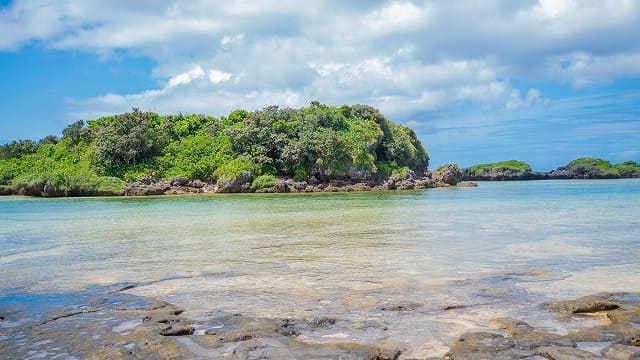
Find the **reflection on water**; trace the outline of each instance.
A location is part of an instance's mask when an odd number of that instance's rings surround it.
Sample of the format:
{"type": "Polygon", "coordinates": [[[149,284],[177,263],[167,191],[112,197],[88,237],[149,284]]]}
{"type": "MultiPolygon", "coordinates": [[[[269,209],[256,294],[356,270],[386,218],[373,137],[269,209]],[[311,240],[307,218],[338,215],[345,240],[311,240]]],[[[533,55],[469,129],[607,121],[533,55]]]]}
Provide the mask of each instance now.
{"type": "MultiPolygon", "coordinates": [[[[415,351],[441,351],[449,339],[467,328],[487,328],[491,317],[534,313],[542,301],[580,296],[603,290],[638,290],[640,283],[640,180],[614,180],[610,181],[540,181],[481,184],[478,188],[373,193],[229,195],[132,198],[58,199],[0,198],[0,287],[16,294],[78,291],[89,286],[128,282],[141,284],[130,293],[160,298],[186,308],[190,316],[203,318],[219,312],[241,312],[248,315],[274,318],[328,316],[340,319],[332,329],[303,334],[310,341],[328,341],[340,336],[365,342],[388,338],[414,345],[415,351]],[[409,304],[412,311],[382,310],[409,304]],[[460,305],[458,309],[443,311],[443,306],[460,305]]],[[[538,322],[548,324],[550,320],[539,314],[538,322]]]]}

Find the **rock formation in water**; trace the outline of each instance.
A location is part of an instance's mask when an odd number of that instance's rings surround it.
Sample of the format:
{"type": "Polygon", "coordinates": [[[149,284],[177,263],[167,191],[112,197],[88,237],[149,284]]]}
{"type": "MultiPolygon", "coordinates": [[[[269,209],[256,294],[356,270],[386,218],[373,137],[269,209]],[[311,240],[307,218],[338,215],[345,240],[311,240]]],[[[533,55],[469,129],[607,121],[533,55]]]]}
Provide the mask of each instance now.
{"type": "Polygon", "coordinates": [[[607,179],[630,178],[640,178],[640,164],[634,161],[629,161],[612,165],[610,162],[601,159],[587,158],[581,158],[572,161],[568,164],[549,172],[541,172],[533,171],[527,163],[514,160],[510,160],[496,163],[480,164],[464,169],[462,180],[487,181],[520,180],[568,179],[607,179]]]}

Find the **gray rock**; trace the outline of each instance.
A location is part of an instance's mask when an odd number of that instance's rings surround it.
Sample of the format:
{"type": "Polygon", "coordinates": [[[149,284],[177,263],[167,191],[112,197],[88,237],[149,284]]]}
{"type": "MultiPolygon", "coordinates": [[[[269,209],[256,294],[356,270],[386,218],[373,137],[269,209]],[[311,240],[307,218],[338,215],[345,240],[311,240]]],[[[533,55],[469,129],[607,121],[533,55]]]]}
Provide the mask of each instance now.
{"type": "Polygon", "coordinates": [[[220,184],[218,186],[217,192],[222,193],[232,193],[249,192],[251,185],[251,181],[254,177],[250,171],[239,171],[234,178],[225,180],[220,184]]]}
{"type": "Polygon", "coordinates": [[[463,173],[459,166],[455,164],[449,164],[431,173],[431,178],[438,184],[455,185],[462,180],[463,173]]]}
{"type": "Polygon", "coordinates": [[[190,326],[180,325],[172,325],[168,327],[161,330],[160,330],[159,334],[163,336],[177,336],[192,335],[194,332],[194,328],[190,326]]]}

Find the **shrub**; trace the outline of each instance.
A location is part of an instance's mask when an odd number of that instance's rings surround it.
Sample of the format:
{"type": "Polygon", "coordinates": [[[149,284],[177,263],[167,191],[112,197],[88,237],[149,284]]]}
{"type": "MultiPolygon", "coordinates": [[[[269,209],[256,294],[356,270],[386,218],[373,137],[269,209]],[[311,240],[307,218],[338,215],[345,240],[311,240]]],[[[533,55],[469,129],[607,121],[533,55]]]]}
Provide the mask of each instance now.
{"type": "Polygon", "coordinates": [[[274,176],[270,174],[264,174],[266,175],[261,175],[255,178],[253,181],[251,186],[252,190],[257,190],[265,188],[273,187],[277,183],[278,179],[274,176]]]}

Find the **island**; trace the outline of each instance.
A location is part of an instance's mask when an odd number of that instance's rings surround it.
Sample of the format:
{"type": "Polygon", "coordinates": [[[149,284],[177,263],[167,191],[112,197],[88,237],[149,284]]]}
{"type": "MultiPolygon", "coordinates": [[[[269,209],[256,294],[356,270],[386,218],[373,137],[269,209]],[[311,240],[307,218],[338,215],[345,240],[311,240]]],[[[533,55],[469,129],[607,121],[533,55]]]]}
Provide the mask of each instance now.
{"type": "Polygon", "coordinates": [[[457,185],[462,176],[459,167],[445,167],[433,173],[428,171],[429,156],[413,130],[390,121],[375,108],[365,105],[327,106],[313,101],[310,106],[297,109],[270,106],[257,111],[236,110],[220,118],[204,115],[160,115],[135,109],[129,112],[88,121],[78,121],[64,128],[61,138],[51,135],[39,140],[19,140],[0,146],[0,194],[51,197],[72,196],[149,195],[199,193],[299,192],[426,188],[457,185]]]}
{"type": "Polygon", "coordinates": [[[462,176],[461,180],[472,181],[493,181],[516,180],[535,180],[558,179],[608,179],[631,178],[640,178],[640,164],[634,161],[629,161],[613,164],[606,160],[594,158],[580,158],[570,162],[566,165],[558,168],[549,172],[543,172],[533,171],[529,165],[525,162],[514,160],[509,160],[495,163],[479,164],[466,168],[462,169],[462,176]]]}

